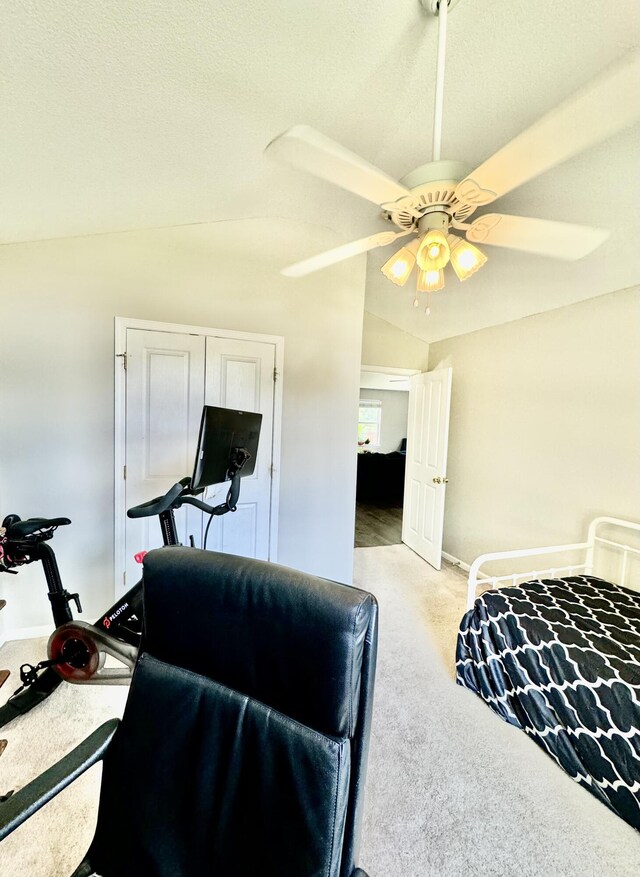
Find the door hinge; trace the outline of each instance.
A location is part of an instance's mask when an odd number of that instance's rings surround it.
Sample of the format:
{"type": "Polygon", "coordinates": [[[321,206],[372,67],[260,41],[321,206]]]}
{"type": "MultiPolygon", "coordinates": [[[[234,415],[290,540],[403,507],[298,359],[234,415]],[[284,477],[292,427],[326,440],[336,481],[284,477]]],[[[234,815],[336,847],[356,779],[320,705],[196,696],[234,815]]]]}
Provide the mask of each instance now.
{"type": "Polygon", "coordinates": [[[123,467],[123,480],[126,480],[127,476],[127,467],[125,464],[123,467]]]}
{"type": "Polygon", "coordinates": [[[123,574],[123,586],[126,586],[126,571],[124,571],[123,574]]]}
{"type": "Polygon", "coordinates": [[[278,373],[277,369],[278,368],[274,367],[273,372],[273,381],[275,382],[277,381],[278,373]]]}
{"type": "Polygon", "coordinates": [[[127,361],[128,357],[127,352],[125,352],[120,354],[116,354],[116,356],[122,358],[123,364],[124,369],[126,370],[127,368],[127,361]]]}

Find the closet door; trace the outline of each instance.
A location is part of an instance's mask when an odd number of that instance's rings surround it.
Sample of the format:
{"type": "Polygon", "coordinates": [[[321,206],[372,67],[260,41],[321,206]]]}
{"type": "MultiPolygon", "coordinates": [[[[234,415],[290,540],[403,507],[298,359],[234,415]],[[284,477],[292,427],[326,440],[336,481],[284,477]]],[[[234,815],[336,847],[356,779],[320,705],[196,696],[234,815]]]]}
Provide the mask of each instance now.
{"type": "MultiPolygon", "coordinates": [[[[212,519],[208,537],[207,548],[263,559],[275,559],[277,550],[276,522],[272,518],[272,504],[277,519],[277,473],[273,466],[280,424],[275,425],[276,393],[275,368],[282,340],[257,336],[256,340],[218,336],[215,329],[198,329],[142,321],[116,322],[116,444],[115,595],[120,595],[139,580],[141,571],[133,555],[162,545],[158,517],[128,520],[125,510],[162,494],[183,477],[192,475],[203,404],[261,413],[263,417],[255,473],[242,479],[238,511],[212,519]]],[[[179,542],[188,545],[192,536],[196,547],[203,547],[203,532],[209,517],[187,505],[175,513],[179,542]]],[[[208,488],[202,498],[214,506],[225,501],[228,482],[208,488]]]]}
{"type": "MultiPolygon", "coordinates": [[[[237,511],[213,519],[208,536],[207,548],[262,559],[269,559],[270,514],[272,481],[272,458],[276,349],[273,343],[211,337],[206,338],[206,373],[205,404],[259,413],[263,415],[256,466],[253,475],[241,479],[241,488],[237,511]]],[[[224,501],[229,486],[229,482],[207,489],[207,501],[215,505],[224,501]]]]}
{"type": "MultiPolygon", "coordinates": [[[[204,397],[205,375],[205,337],[171,332],[127,329],[126,356],[125,509],[163,494],[177,481],[192,474],[204,397]]],[[[136,553],[163,545],[158,516],[132,520],[124,517],[126,563],[122,586],[124,591],[140,578],[141,569],[134,559],[136,553]]],[[[175,513],[179,539],[182,544],[189,544],[189,536],[193,534],[197,546],[201,544],[202,530],[202,513],[186,505],[175,513]]]]}

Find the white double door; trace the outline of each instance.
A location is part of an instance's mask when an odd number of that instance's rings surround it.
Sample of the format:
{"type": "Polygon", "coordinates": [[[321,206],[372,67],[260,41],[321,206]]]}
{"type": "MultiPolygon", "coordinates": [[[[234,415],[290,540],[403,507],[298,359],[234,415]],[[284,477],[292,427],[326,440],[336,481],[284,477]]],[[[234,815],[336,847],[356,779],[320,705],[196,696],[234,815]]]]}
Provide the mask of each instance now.
{"type": "MultiPolygon", "coordinates": [[[[202,409],[204,404],[259,413],[263,415],[256,466],[253,474],[242,479],[240,498],[236,512],[213,518],[206,548],[269,560],[272,506],[273,453],[276,348],[275,343],[198,334],[128,328],[126,334],[125,442],[124,507],[120,510],[124,535],[124,567],[121,588],[125,589],[139,579],[140,569],[134,558],[135,553],[163,545],[158,517],[128,519],[125,510],[163,494],[181,478],[192,475],[202,409]]],[[[188,545],[192,536],[195,547],[202,547],[204,528],[209,518],[189,505],[175,512],[180,542],[188,545]]],[[[229,486],[228,482],[208,489],[204,498],[212,506],[224,502],[229,486]]]]}

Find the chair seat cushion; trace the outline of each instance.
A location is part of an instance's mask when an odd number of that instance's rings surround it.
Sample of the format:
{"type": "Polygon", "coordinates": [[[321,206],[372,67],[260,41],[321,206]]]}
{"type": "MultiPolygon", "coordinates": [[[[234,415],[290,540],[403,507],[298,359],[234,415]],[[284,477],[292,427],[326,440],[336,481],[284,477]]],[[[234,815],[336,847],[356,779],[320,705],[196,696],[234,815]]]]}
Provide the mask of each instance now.
{"type": "Polygon", "coordinates": [[[323,735],[258,702],[208,678],[143,654],[138,663],[122,724],[110,748],[105,763],[96,840],[91,851],[91,862],[102,877],[236,877],[240,874],[281,877],[338,877],[350,780],[350,741],[323,735]]]}

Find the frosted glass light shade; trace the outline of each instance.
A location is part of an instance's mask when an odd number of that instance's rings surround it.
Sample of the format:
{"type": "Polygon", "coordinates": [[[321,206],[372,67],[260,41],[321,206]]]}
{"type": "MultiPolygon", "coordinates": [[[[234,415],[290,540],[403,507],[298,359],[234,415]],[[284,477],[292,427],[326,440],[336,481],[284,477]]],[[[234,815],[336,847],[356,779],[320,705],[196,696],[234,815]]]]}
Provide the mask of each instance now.
{"type": "Polygon", "coordinates": [[[430,229],[423,238],[417,254],[417,258],[418,266],[423,270],[436,270],[444,268],[449,260],[450,256],[450,250],[446,235],[439,229],[430,229]]]}
{"type": "Polygon", "coordinates": [[[403,247],[398,251],[382,266],[381,270],[385,277],[398,286],[404,286],[408,279],[416,263],[416,253],[420,242],[416,240],[403,247]]]}
{"type": "Polygon", "coordinates": [[[444,288],[444,273],[443,269],[430,269],[426,270],[420,270],[418,275],[417,288],[418,292],[433,292],[438,291],[444,288]]]}
{"type": "Polygon", "coordinates": [[[451,264],[459,280],[463,281],[474,274],[476,271],[486,263],[487,258],[479,249],[469,242],[454,235],[449,235],[450,250],[451,254],[450,256],[451,264]]]}

